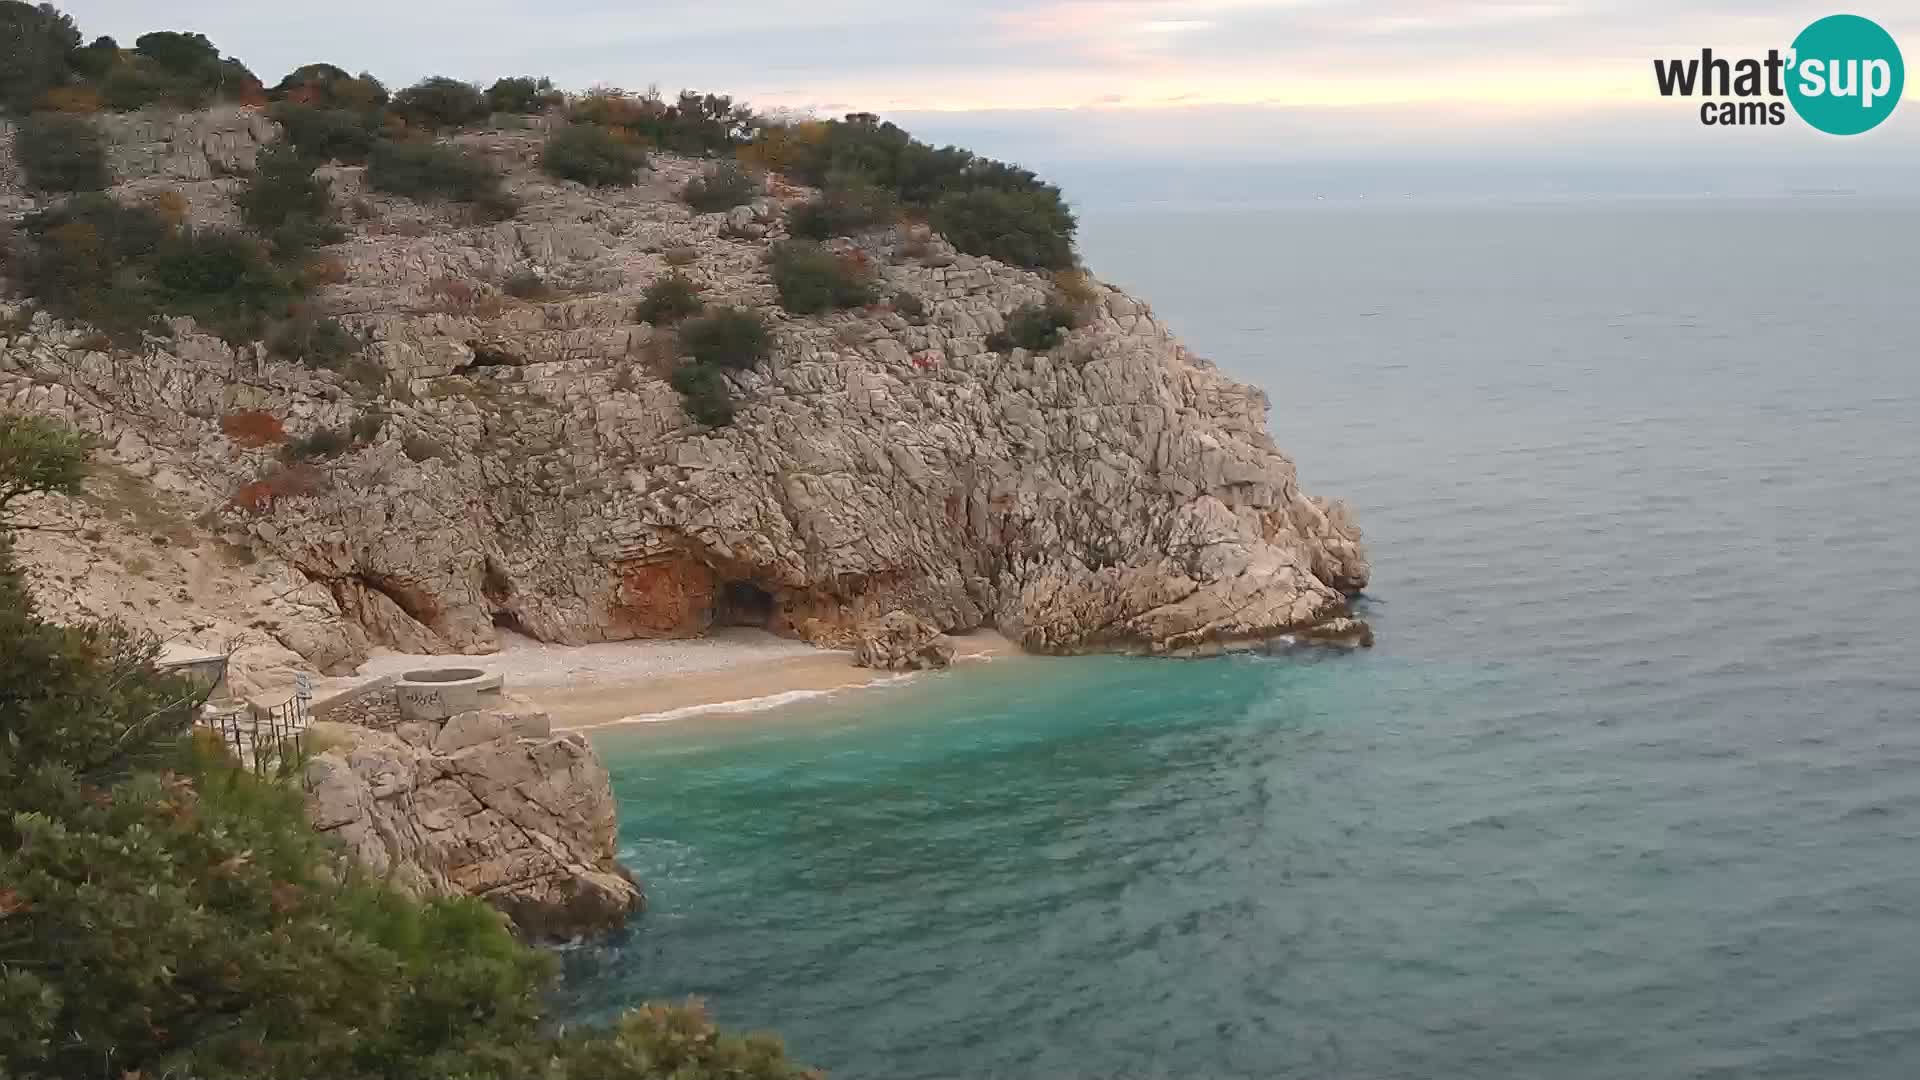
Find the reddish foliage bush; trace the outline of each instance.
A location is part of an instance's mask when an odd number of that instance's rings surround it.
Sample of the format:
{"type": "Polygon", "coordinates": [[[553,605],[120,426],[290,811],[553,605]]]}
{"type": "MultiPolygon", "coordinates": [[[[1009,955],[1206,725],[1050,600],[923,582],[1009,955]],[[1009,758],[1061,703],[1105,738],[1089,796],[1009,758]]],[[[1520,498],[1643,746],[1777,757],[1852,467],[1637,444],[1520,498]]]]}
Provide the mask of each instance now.
{"type": "Polygon", "coordinates": [[[470,315],[480,318],[496,318],[505,308],[505,299],[501,294],[490,292],[473,283],[449,277],[438,277],[429,282],[426,292],[431,304],[429,309],[450,314],[470,315]]]}
{"type": "Polygon", "coordinates": [[[475,299],[476,291],[473,284],[449,277],[436,277],[430,281],[427,287],[427,295],[447,308],[457,310],[471,307],[475,299]]]}
{"type": "Polygon", "coordinates": [[[67,86],[50,89],[39,99],[38,106],[41,110],[72,114],[90,114],[100,112],[104,105],[98,92],[86,86],[67,86]]]}
{"type": "Polygon", "coordinates": [[[311,286],[335,285],[344,283],[348,278],[348,270],[346,264],[337,256],[319,256],[309,261],[302,269],[302,278],[311,286]]]}
{"type": "Polygon", "coordinates": [[[187,197],[181,192],[175,189],[167,189],[150,194],[146,200],[147,205],[169,225],[177,227],[186,222],[190,215],[191,205],[187,197]]]}
{"type": "Polygon", "coordinates": [[[272,498],[269,486],[263,481],[256,481],[239,487],[229,500],[229,505],[235,509],[252,514],[263,514],[271,508],[272,498]]]}
{"type": "Polygon", "coordinates": [[[243,411],[228,414],[222,417],[221,428],[226,437],[237,444],[251,448],[266,447],[284,442],[286,437],[285,429],[280,420],[268,413],[260,411],[243,411]]]}

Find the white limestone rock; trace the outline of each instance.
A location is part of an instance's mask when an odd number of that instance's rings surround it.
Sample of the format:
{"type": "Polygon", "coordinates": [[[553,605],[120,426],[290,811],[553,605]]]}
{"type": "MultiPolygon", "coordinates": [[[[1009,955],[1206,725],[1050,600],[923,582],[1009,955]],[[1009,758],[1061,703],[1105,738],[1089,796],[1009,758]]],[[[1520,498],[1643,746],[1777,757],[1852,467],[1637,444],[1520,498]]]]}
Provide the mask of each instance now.
{"type": "Polygon", "coordinates": [[[614,929],[645,905],[641,890],[615,859],[616,811],[608,775],[587,740],[575,732],[552,736],[544,715],[473,711],[440,723],[402,724],[388,731],[338,724],[315,725],[326,750],[312,758],[304,775],[309,820],[317,830],[337,837],[353,859],[415,895],[474,895],[505,913],[526,936],[543,940],[567,939],[614,929]]]}

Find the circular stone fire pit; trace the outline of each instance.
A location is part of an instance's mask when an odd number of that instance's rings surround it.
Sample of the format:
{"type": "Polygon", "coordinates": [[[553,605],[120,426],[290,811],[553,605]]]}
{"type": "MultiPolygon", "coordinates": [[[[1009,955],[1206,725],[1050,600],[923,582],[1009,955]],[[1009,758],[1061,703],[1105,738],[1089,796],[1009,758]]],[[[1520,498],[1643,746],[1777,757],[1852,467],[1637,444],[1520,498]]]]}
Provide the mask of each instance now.
{"type": "Polygon", "coordinates": [[[437,668],[408,671],[399,676],[395,683],[395,697],[402,720],[412,721],[440,721],[461,713],[481,709],[497,709],[503,705],[503,676],[476,668],[437,668]]]}

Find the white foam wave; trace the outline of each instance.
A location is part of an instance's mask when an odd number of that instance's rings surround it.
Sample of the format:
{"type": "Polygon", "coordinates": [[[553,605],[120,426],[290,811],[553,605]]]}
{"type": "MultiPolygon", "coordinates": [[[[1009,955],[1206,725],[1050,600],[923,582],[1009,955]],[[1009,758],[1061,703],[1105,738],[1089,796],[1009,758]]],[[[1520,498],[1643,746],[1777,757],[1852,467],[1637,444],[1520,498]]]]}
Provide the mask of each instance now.
{"type": "Polygon", "coordinates": [[[758,697],[690,705],[658,712],[630,715],[608,723],[613,724],[628,724],[669,722],[702,715],[747,713],[760,712],[834,695],[845,691],[870,689],[899,684],[917,678],[921,673],[909,673],[877,679],[871,682],[826,689],[806,689],[785,691],[758,697]]]}

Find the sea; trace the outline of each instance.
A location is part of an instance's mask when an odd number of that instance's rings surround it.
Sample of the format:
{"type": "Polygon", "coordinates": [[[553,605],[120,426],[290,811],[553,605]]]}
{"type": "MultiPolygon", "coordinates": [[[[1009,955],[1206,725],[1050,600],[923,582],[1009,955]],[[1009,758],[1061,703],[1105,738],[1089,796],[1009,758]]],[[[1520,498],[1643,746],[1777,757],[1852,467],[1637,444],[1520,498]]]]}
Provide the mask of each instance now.
{"type": "Polygon", "coordinates": [[[1375,649],[1197,660],[1015,658],[745,715],[596,731],[620,800],[622,855],[647,886],[652,908],[622,938],[566,952],[562,1009],[588,1022],[645,999],[702,998],[724,1026],[778,1032],[793,1056],[843,1079],[1107,1077],[1596,1080],[1693,1077],[1911,1080],[1920,1074],[1920,203],[1811,198],[1127,207],[1083,215],[1082,248],[1093,272],[1142,296],[1196,351],[1272,395],[1271,429],[1309,492],[1347,498],[1366,532],[1375,577],[1359,608],[1378,633],[1375,649]]]}

